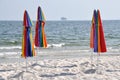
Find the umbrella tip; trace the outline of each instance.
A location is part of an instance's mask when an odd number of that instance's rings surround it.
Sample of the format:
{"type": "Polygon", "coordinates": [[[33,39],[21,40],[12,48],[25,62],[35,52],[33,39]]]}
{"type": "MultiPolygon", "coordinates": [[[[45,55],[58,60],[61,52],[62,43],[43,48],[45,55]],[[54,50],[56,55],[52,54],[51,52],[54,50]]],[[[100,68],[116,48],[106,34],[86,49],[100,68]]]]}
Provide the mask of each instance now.
{"type": "Polygon", "coordinates": [[[25,10],[24,13],[27,13],[27,10],[25,10]]]}
{"type": "Polygon", "coordinates": [[[27,10],[24,10],[24,12],[27,12],[27,10]]]}
{"type": "Polygon", "coordinates": [[[38,8],[41,8],[39,5],[38,8]]]}
{"type": "Polygon", "coordinates": [[[94,9],[94,12],[96,12],[96,9],[94,9]]]}
{"type": "Polygon", "coordinates": [[[97,9],[98,12],[101,10],[97,9]]]}
{"type": "Polygon", "coordinates": [[[42,7],[38,6],[38,10],[41,10],[41,8],[42,7]]]}

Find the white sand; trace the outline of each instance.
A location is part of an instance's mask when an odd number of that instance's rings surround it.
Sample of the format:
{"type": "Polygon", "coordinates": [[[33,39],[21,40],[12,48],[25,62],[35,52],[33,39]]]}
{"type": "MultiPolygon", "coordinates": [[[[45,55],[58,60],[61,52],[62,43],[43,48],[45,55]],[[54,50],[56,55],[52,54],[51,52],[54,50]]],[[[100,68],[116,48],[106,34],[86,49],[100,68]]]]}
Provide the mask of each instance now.
{"type": "Polygon", "coordinates": [[[90,57],[82,57],[78,58],[60,59],[53,59],[38,61],[36,65],[34,60],[32,63],[30,60],[28,63],[27,72],[26,69],[26,65],[24,60],[24,62],[16,63],[12,63],[6,64],[4,63],[0,64],[0,80],[120,80],[120,56],[113,56],[109,55],[111,56],[100,56],[99,62],[99,66],[97,68],[97,61],[96,57],[94,57],[92,66],[91,67],[91,62],[90,57]]]}

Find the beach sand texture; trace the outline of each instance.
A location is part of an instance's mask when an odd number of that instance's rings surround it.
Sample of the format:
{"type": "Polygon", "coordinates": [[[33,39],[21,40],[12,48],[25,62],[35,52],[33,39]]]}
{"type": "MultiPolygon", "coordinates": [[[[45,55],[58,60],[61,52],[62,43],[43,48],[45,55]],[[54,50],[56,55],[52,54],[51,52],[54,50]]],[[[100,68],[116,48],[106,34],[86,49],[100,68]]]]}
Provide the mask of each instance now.
{"type": "Polygon", "coordinates": [[[35,60],[31,61],[28,60],[27,68],[27,72],[26,69],[26,62],[20,61],[20,63],[16,61],[16,63],[1,63],[0,66],[0,80],[120,80],[120,56],[118,55],[110,55],[106,56],[100,56],[99,61],[99,66],[97,66],[97,58],[95,55],[93,58],[92,66],[91,64],[91,60],[89,56],[85,56],[78,58],[74,58],[56,59],[50,59],[38,60],[36,64],[35,62],[36,62],[35,60]]]}

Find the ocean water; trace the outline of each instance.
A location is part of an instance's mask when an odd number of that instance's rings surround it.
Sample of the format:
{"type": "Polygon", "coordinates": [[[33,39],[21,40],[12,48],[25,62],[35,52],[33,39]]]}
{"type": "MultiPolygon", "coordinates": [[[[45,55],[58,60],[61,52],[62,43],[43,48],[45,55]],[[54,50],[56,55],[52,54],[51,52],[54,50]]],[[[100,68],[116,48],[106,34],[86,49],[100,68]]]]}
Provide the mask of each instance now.
{"type": "MultiPolygon", "coordinates": [[[[42,56],[47,58],[52,57],[52,58],[57,57],[62,57],[62,58],[67,56],[76,57],[80,56],[81,55],[86,53],[90,53],[91,49],[90,51],[89,43],[90,35],[91,21],[47,21],[45,27],[45,32],[47,37],[48,47],[47,49],[39,48],[39,51],[36,51],[37,55],[42,56]]],[[[17,54],[21,54],[21,50],[22,34],[23,29],[22,22],[23,21],[0,21],[0,55],[9,54],[7,55],[17,54]]],[[[120,20],[104,20],[103,23],[104,32],[107,48],[107,54],[112,53],[119,53],[120,47],[120,20]]],[[[34,40],[35,29],[35,22],[33,22],[34,24],[32,27],[32,30],[33,38],[34,40]]]]}

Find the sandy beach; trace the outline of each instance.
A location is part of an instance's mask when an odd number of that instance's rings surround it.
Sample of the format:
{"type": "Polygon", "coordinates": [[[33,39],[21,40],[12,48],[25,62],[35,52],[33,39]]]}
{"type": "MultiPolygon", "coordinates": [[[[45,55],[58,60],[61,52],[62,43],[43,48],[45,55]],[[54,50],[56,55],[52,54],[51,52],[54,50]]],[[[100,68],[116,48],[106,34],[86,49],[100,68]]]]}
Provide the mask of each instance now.
{"type": "Polygon", "coordinates": [[[74,58],[56,59],[48,59],[38,60],[36,64],[35,58],[33,61],[29,61],[29,59],[28,58],[27,67],[27,72],[26,69],[26,61],[19,61],[21,62],[16,61],[16,63],[1,63],[0,66],[0,80],[120,80],[120,56],[118,55],[104,55],[99,57],[99,64],[97,67],[97,57],[95,56],[93,56],[92,65],[91,62],[91,58],[88,56],[83,56],[79,58],[74,58]]]}

